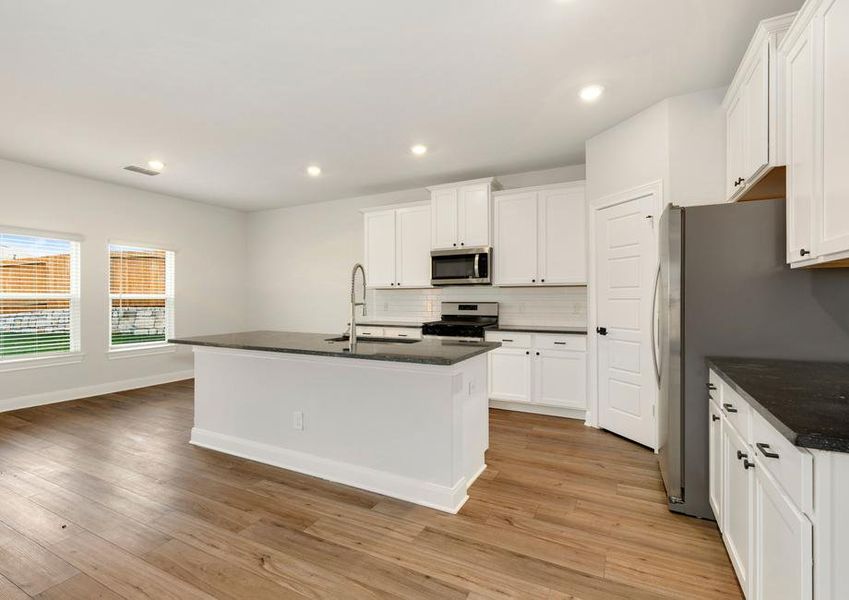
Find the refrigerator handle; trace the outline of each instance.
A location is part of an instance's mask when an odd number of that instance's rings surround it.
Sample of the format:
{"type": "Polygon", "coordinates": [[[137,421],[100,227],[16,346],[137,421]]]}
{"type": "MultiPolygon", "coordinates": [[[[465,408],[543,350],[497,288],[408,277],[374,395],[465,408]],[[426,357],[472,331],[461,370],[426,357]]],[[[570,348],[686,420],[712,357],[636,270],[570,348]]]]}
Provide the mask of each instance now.
{"type": "Polygon", "coordinates": [[[657,299],[659,288],[661,270],[661,266],[659,263],[658,266],[655,278],[652,301],[651,341],[652,354],[655,373],[658,384],[660,384],[661,376],[660,366],[658,358],[656,332],[657,324],[658,326],[657,299]]]}

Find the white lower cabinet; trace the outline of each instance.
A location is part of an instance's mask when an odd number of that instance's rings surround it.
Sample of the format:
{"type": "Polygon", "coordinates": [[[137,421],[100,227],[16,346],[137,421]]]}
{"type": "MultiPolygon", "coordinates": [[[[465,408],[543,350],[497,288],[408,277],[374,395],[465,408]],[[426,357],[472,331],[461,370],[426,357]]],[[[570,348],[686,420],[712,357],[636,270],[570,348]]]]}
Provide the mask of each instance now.
{"type": "Polygon", "coordinates": [[[809,600],[813,598],[812,580],[813,576],[813,528],[811,522],[792,502],[767,471],[764,462],[757,456],[754,480],[754,527],[752,583],[750,597],[759,600],[809,600]]]}
{"type": "Polygon", "coordinates": [[[586,336],[574,334],[568,335],[536,334],[517,332],[500,331],[487,333],[486,340],[501,342],[503,347],[489,353],[489,396],[491,400],[520,403],[542,407],[586,410],[587,365],[586,358],[586,336]]]}
{"type": "Polygon", "coordinates": [[[742,589],[748,595],[750,576],[752,528],[752,491],[753,487],[752,472],[748,445],[738,432],[731,426],[723,427],[722,458],[724,465],[722,491],[723,537],[730,557],[742,589]]]}
{"type": "Polygon", "coordinates": [[[722,509],[722,479],[724,475],[722,447],[723,425],[722,414],[717,404],[711,400],[709,404],[709,488],[709,501],[720,530],[723,530],[722,509]]]}
{"type": "Polygon", "coordinates": [[[709,411],[709,489],[710,499],[725,545],[747,600],[843,600],[849,590],[849,540],[849,517],[844,517],[846,497],[849,493],[849,453],[812,451],[793,445],[715,373],[711,371],[709,411]],[[751,419],[739,419],[739,415],[749,413],[751,419]]]}
{"type": "Polygon", "coordinates": [[[489,360],[489,383],[490,397],[513,402],[531,402],[531,358],[529,349],[504,347],[490,353],[489,360]]]}

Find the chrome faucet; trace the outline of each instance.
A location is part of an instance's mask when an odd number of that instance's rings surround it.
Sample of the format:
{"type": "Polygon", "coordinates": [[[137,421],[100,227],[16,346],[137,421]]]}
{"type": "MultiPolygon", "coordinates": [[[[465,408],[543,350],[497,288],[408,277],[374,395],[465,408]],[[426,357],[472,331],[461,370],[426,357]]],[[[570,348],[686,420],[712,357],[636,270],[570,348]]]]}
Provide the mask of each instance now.
{"type": "Polygon", "coordinates": [[[364,267],[359,262],[353,266],[351,277],[351,309],[350,322],[349,345],[349,351],[352,353],[356,352],[357,346],[356,313],[356,306],[363,306],[362,315],[367,316],[366,295],[366,275],[364,267]],[[362,302],[357,302],[355,295],[355,281],[358,268],[362,273],[362,287],[363,293],[362,302]]]}

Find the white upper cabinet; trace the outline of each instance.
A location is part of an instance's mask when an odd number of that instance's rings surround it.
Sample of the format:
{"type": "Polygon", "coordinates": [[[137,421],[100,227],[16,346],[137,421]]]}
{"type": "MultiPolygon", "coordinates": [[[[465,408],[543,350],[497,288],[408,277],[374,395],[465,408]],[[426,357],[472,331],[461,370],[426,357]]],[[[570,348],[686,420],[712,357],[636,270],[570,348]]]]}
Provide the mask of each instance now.
{"type": "Polygon", "coordinates": [[[497,187],[497,182],[492,178],[430,187],[431,199],[432,236],[431,249],[446,249],[464,247],[487,246],[491,245],[491,191],[497,187]]]}
{"type": "Polygon", "coordinates": [[[460,246],[490,246],[490,240],[491,220],[490,216],[491,196],[489,183],[480,183],[461,186],[459,190],[458,213],[458,241],[460,246]]]}
{"type": "Polygon", "coordinates": [[[395,258],[396,250],[395,211],[390,209],[385,211],[369,212],[364,215],[365,237],[365,263],[367,283],[369,287],[389,287],[395,283],[395,258]]]}
{"type": "Polygon", "coordinates": [[[587,218],[584,181],[573,183],[506,191],[495,194],[494,207],[495,216],[494,257],[494,284],[500,286],[585,285],[587,281],[587,218]]]}
{"type": "Polygon", "coordinates": [[[496,196],[495,201],[496,219],[494,249],[495,285],[532,285],[537,283],[537,249],[538,227],[537,210],[538,204],[536,192],[511,192],[496,196]]]}
{"type": "Polygon", "coordinates": [[[731,200],[768,198],[775,197],[775,181],[767,176],[774,168],[784,166],[784,142],[783,99],[781,93],[782,74],[783,70],[778,52],[778,45],[793,20],[794,13],[765,20],[760,23],[727,93],[723,104],[727,113],[727,157],[726,180],[727,198],[731,200]]]}
{"type": "Polygon", "coordinates": [[[368,288],[421,288],[430,286],[430,276],[431,208],[429,204],[417,203],[398,207],[364,211],[365,247],[365,264],[368,288]]]}
{"type": "Polygon", "coordinates": [[[396,287],[430,287],[430,245],[431,241],[430,226],[430,207],[425,205],[396,209],[396,287]]]}
{"type": "Polygon", "coordinates": [[[587,280],[587,213],[584,183],[582,183],[573,187],[546,189],[540,190],[538,194],[538,215],[539,223],[538,258],[540,282],[546,284],[585,284],[587,280]]]}
{"type": "Polygon", "coordinates": [[[849,158],[849,81],[846,75],[849,70],[849,0],[808,0],[781,45],[787,72],[785,95],[787,105],[787,148],[788,160],[787,181],[788,261],[794,266],[812,266],[822,263],[830,263],[834,266],[849,266],[849,180],[845,173],[849,158]]]}

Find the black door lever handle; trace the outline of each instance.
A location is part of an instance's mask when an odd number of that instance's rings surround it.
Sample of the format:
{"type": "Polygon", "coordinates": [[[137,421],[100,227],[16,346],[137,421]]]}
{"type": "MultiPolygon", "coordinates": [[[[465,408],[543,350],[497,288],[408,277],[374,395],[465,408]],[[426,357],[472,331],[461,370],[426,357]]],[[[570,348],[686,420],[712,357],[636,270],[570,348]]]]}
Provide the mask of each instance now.
{"type": "Polygon", "coordinates": [[[600,335],[606,336],[608,333],[607,328],[605,327],[597,327],[596,330],[596,332],[600,335]]]}

